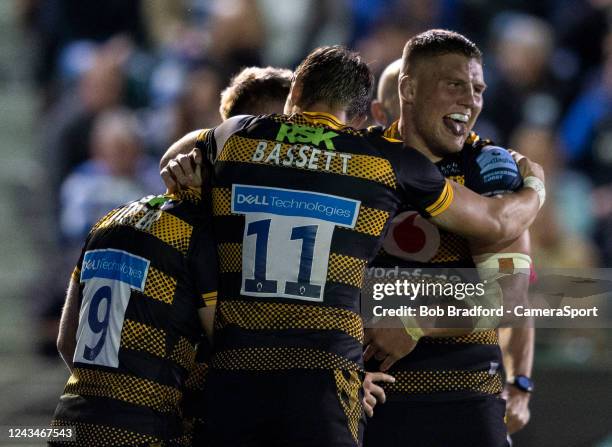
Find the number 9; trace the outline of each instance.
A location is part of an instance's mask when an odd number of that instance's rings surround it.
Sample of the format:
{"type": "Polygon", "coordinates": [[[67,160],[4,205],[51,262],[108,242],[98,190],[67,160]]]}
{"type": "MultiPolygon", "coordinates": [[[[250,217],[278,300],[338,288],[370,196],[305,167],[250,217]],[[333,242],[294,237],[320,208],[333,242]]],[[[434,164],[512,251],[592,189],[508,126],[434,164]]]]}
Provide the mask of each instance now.
{"type": "Polygon", "coordinates": [[[100,338],[96,345],[92,348],[86,345],[83,356],[86,360],[93,361],[98,356],[104,344],[108,328],[111,304],[111,295],[112,291],[109,286],[104,286],[99,288],[92,298],[88,316],[88,323],[93,333],[102,333],[100,338]],[[100,305],[103,300],[107,300],[107,303],[105,315],[102,321],[98,321],[98,313],[100,305]]]}

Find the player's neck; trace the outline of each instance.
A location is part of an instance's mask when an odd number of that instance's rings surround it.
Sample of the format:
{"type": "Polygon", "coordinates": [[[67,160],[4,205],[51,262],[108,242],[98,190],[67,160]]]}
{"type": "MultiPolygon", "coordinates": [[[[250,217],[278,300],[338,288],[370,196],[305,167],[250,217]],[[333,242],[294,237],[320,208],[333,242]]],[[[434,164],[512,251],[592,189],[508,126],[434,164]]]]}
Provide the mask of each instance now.
{"type": "Polygon", "coordinates": [[[405,120],[401,115],[398,125],[398,130],[403,142],[407,145],[417,150],[427,157],[431,162],[435,163],[443,159],[442,158],[434,154],[427,146],[423,140],[412,128],[408,120],[405,120]]]}

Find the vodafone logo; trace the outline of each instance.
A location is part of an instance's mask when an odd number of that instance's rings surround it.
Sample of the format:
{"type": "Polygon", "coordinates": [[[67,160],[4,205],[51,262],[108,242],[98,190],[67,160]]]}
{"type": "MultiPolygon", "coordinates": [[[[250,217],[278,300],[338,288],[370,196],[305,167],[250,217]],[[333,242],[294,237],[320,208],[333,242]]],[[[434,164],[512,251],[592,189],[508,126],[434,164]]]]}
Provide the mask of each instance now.
{"type": "Polygon", "coordinates": [[[383,248],[387,253],[405,260],[422,262],[426,262],[433,258],[439,249],[440,243],[440,236],[437,227],[433,225],[414,211],[408,211],[400,214],[393,219],[389,230],[383,244],[383,248]]]}

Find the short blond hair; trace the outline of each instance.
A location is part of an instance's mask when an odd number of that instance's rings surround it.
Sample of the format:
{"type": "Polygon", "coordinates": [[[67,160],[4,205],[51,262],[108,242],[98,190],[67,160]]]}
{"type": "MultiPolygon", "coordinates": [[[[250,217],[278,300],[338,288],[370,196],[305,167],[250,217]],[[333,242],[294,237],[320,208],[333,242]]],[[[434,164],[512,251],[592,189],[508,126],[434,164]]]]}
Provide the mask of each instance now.
{"type": "Polygon", "coordinates": [[[291,70],[272,67],[249,67],[242,70],[231,79],[230,84],[221,94],[221,99],[219,111],[222,119],[225,120],[232,116],[244,114],[254,115],[260,113],[265,113],[267,104],[274,102],[280,102],[284,103],[289,93],[293,74],[291,70]]]}

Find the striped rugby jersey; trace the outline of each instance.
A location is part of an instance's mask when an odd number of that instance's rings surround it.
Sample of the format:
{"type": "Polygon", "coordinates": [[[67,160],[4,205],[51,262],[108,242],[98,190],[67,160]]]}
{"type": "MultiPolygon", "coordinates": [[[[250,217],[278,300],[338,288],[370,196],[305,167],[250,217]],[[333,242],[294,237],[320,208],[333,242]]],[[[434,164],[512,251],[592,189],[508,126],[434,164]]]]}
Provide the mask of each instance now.
{"type": "Polygon", "coordinates": [[[453,193],[451,185],[423,155],[398,141],[371,132],[346,127],[330,114],[305,112],[292,115],[241,116],[231,119],[214,129],[202,132],[197,143],[207,161],[214,164],[214,173],[211,178],[213,217],[220,266],[219,297],[215,321],[215,350],[211,367],[224,370],[339,369],[362,370],[363,325],[359,312],[359,300],[365,267],[378,251],[390,219],[407,206],[417,209],[425,216],[440,214],[451,204],[453,193]]]}
{"type": "Polygon", "coordinates": [[[204,343],[198,309],[216,303],[217,287],[217,261],[209,219],[203,211],[199,193],[189,190],[174,195],[146,197],[113,210],[98,222],[91,230],[72,279],[80,285],[80,313],[73,372],[60,399],[52,423],[54,427],[70,426],[76,429],[76,445],[136,445],[162,442],[180,444],[183,436],[183,424],[180,406],[185,381],[194,364],[195,346],[198,341],[204,343]]]}

